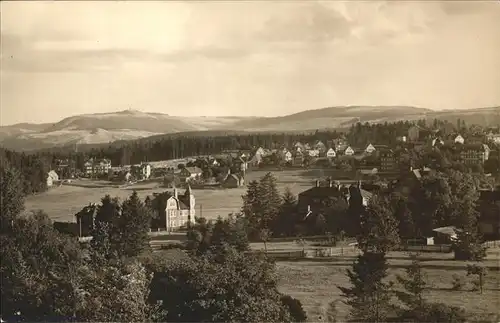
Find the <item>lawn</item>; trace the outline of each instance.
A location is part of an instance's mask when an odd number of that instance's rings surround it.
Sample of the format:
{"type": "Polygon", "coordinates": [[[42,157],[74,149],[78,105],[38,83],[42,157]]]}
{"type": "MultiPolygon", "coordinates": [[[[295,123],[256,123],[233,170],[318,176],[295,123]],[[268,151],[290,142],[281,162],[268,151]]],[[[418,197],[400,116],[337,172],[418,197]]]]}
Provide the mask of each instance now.
{"type": "MultiPolygon", "coordinates": [[[[146,183],[140,183],[124,188],[119,188],[112,184],[96,181],[91,183],[67,185],[55,187],[44,193],[27,197],[26,202],[26,211],[43,209],[53,220],[62,221],[74,221],[74,214],[90,203],[98,203],[106,194],[123,199],[127,198],[135,189],[142,199],[156,192],[162,192],[167,189],[159,187],[157,183],[152,182],[146,183]]],[[[193,189],[196,201],[196,214],[209,219],[215,219],[219,215],[223,216],[240,210],[242,202],[241,196],[245,193],[246,187],[232,189],[200,190],[193,189]]],[[[312,182],[315,178],[301,170],[288,170],[272,172],[278,179],[278,187],[282,193],[285,187],[289,186],[293,193],[297,194],[311,186],[312,182]]],[[[261,170],[247,173],[246,182],[262,177],[266,172],[261,170]]],[[[180,190],[181,195],[184,190],[180,190]]]]}
{"type": "MultiPolygon", "coordinates": [[[[345,270],[351,267],[355,255],[351,256],[337,257],[333,260],[312,259],[301,261],[278,262],[277,265],[280,278],[280,290],[300,300],[308,314],[309,321],[319,322],[325,319],[325,310],[329,302],[337,300],[338,317],[339,321],[345,321],[348,315],[349,310],[348,306],[342,303],[338,286],[349,286],[349,281],[345,270]]],[[[465,276],[466,272],[466,263],[453,261],[452,254],[421,254],[422,262],[429,286],[425,293],[427,300],[449,304],[462,307],[471,314],[475,321],[486,319],[490,321],[498,321],[495,316],[499,314],[500,296],[500,278],[498,253],[491,252],[484,264],[490,267],[485,286],[485,290],[482,295],[478,292],[471,291],[470,283],[463,291],[451,291],[453,273],[465,276]]],[[[411,263],[406,253],[397,252],[389,254],[389,279],[395,280],[395,274],[404,274],[404,268],[411,263]]]]}

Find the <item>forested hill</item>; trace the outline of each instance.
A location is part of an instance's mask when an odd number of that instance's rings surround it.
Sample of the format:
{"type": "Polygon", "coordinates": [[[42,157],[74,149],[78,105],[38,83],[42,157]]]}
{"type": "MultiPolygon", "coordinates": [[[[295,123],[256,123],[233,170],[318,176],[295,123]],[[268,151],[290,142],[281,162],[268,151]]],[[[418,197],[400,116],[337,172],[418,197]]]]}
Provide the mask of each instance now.
{"type": "Polygon", "coordinates": [[[24,151],[55,147],[78,146],[89,148],[116,142],[120,145],[122,141],[127,141],[150,137],[154,140],[161,139],[166,135],[187,136],[225,136],[235,134],[276,132],[281,133],[301,133],[324,129],[335,130],[347,129],[352,125],[358,123],[382,123],[408,120],[413,121],[425,119],[428,123],[435,119],[449,121],[454,124],[458,119],[465,120],[469,125],[492,126],[500,124],[500,107],[464,110],[435,111],[407,106],[338,106],[321,109],[308,110],[293,114],[275,117],[182,117],[156,113],[148,113],[132,110],[110,113],[82,115],[66,118],[54,124],[44,125],[21,124],[0,128],[0,147],[24,151]]]}

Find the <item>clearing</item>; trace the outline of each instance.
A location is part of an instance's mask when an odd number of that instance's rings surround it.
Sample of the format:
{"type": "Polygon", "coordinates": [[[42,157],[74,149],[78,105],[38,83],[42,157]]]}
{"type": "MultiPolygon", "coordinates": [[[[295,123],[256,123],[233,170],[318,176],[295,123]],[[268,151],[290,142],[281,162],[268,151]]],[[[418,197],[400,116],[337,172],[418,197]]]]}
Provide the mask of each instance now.
{"type": "MultiPolygon", "coordinates": [[[[121,188],[114,184],[104,181],[80,180],[82,181],[74,181],[70,184],[51,188],[49,191],[26,198],[26,212],[43,209],[53,221],[74,221],[74,215],[89,203],[99,203],[102,197],[108,194],[114,197],[118,197],[123,200],[132,194],[134,189],[143,200],[147,195],[151,195],[156,192],[162,192],[169,189],[160,187],[158,182],[139,183],[121,188]]],[[[218,215],[225,216],[230,213],[239,211],[242,204],[241,196],[246,193],[246,187],[230,189],[193,189],[196,202],[196,212],[198,216],[202,216],[208,219],[215,219],[218,215]]],[[[295,195],[312,186],[312,181],[321,174],[313,174],[299,169],[295,170],[273,171],[278,180],[278,187],[282,193],[287,185],[295,195]]],[[[267,172],[258,170],[247,173],[246,182],[263,177],[267,172]]],[[[184,194],[181,188],[179,193],[184,194]]]]}
{"type": "MultiPolygon", "coordinates": [[[[276,262],[280,279],[280,290],[300,300],[307,312],[309,321],[316,322],[325,320],[325,311],[330,301],[337,301],[338,321],[344,321],[348,318],[349,307],[342,302],[341,293],[337,286],[348,287],[350,283],[345,271],[351,268],[355,255],[339,256],[332,259],[307,259],[296,261],[284,261],[276,262]]],[[[471,291],[471,277],[466,277],[469,282],[465,289],[460,291],[451,290],[453,275],[456,274],[465,277],[466,273],[466,262],[452,260],[453,254],[424,253],[420,255],[424,272],[430,285],[425,292],[425,297],[428,301],[439,302],[462,307],[476,320],[498,321],[500,297],[499,249],[489,249],[488,258],[484,263],[489,269],[484,288],[483,295],[476,291],[471,291]]],[[[394,252],[389,254],[389,278],[395,282],[395,275],[404,273],[405,268],[411,263],[407,253],[401,252],[394,252]]]]}

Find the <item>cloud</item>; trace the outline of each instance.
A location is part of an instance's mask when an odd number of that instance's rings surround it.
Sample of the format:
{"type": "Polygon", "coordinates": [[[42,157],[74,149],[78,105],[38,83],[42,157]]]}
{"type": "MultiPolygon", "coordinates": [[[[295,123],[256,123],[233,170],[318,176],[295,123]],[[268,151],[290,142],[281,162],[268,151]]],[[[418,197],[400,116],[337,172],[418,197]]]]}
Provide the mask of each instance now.
{"type": "Polygon", "coordinates": [[[350,35],[352,24],[348,19],[335,9],[326,7],[319,3],[307,3],[298,5],[290,16],[289,11],[287,14],[275,15],[270,18],[258,34],[263,40],[274,42],[316,42],[331,41],[340,38],[344,38],[350,35]]]}

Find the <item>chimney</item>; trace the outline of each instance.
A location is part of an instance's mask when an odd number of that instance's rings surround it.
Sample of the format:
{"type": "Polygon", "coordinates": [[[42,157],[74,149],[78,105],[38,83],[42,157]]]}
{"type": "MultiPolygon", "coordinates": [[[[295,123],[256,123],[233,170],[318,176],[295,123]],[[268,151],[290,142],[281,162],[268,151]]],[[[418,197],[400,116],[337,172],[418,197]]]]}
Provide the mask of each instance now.
{"type": "Polygon", "coordinates": [[[308,205],[308,213],[311,212],[311,207],[312,206],[308,205]]]}
{"type": "Polygon", "coordinates": [[[317,187],[321,186],[320,185],[320,181],[318,180],[316,180],[315,185],[317,187]]]}
{"type": "Polygon", "coordinates": [[[328,186],[330,187],[334,186],[333,185],[331,178],[329,178],[328,181],[328,186]]]}

